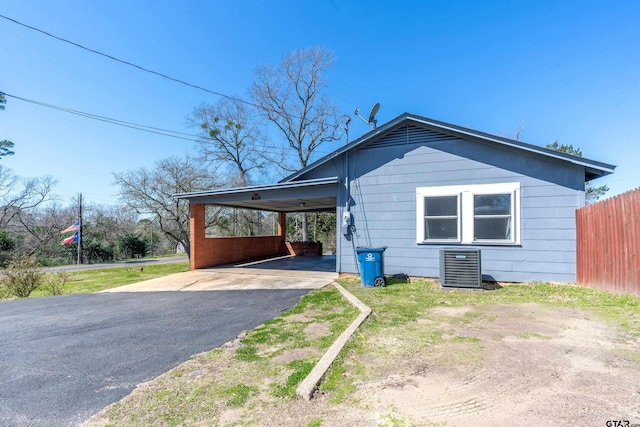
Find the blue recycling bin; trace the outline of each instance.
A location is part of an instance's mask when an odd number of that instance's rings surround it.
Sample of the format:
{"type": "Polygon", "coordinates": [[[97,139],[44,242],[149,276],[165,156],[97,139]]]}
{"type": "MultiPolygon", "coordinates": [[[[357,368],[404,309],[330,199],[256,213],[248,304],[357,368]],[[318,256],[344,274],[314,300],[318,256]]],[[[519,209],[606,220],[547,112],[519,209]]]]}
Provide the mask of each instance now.
{"type": "Polygon", "coordinates": [[[361,282],[363,287],[380,287],[385,285],[383,254],[386,248],[387,247],[371,248],[358,247],[356,250],[358,260],[360,268],[361,282]]]}

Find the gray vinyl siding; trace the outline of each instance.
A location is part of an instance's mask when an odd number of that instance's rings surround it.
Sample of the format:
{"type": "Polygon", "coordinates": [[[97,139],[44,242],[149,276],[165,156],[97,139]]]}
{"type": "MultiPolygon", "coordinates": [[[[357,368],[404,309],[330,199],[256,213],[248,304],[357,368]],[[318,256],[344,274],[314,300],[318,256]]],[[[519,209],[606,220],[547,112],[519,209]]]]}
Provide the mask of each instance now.
{"type": "MultiPolygon", "coordinates": [[[[410,276],[439,277],[439,250],[444,244],[416,244],[416,188],[421,187],[520,182],[520,245],[464,245],[482,248],[482,270],[487,279],[502,281],[543,281],[574,282],[576,253],[575,210],[584,204],[584,168],[538,155],[525,153],[478,140],[468,140],[439,133],[413,125],[403,125],[369,144],[349,153],[350,207],[357,230],[353,243],[338,232],[338,269],[342,272],[356,272],[352,246],[387,246],[384,256],[385,274],[403,273],[410,276]]],[[[344,177],[344,154],[298,178],[306,179],[334,176],[344,177]]],[[[342,214],[346,201],[344,185],[338,199],[338,219],[342,214]]]]}

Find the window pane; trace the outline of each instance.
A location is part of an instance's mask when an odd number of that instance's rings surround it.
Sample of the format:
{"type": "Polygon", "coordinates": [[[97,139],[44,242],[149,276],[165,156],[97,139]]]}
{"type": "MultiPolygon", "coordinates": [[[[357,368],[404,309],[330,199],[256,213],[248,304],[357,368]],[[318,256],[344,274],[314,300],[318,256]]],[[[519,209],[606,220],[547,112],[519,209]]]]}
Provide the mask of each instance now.
{"type": "Polygon", "coordinates": [[[511,240],[511,217],[503,218],[488,218],[476,217],[474,220],[474,240],[511,240]]]}
{"type": "Polygon", "coordinates": [[[457,216],[458,206],[458,196],[444,196],[440,197],[425,197],[425,215],[430,217],[435,216],[457,216]]]}
{"type": "Polygon", "coordinates": [[[443,240],[458,240],[457,225],[457,218],[449,219],[431,219],[427,218],[425,221],[425,235],[426,240],[432,239],[443,240]]]}
{"type": "Polygon", "coordinates": [[[511,215],[511,194],[498,194],[496,195],[474,195],[474,213],[476,216],[481,215],[511,215]]]}

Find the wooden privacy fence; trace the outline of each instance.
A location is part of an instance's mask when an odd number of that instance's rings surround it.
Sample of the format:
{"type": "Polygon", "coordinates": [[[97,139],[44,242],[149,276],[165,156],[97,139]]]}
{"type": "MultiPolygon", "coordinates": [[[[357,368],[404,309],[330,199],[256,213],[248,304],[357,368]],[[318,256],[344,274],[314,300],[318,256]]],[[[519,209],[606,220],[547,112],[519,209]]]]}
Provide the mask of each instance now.
{"type": "Polygon", "coordinates": [[[640,189],[636,189],[585,207],[576,210],[577,232],[577,283],[580,285],[617,293],[627,293],[640,295],[640,189]]]}

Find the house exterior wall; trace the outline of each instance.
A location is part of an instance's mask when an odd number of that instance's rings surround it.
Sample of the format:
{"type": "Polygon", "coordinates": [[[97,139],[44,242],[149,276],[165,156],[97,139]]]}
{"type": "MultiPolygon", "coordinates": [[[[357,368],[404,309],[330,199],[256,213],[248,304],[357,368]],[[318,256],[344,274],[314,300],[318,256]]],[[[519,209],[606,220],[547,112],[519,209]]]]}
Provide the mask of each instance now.
{"type": "Polygon", "coordinates": [[[384,256],[385,274],[403,273],[412,276],[439,277],[439,250],[444,247],[458,247],[460,244],[416,244],[416,188],[423,187],[509,183],[520,183],[520,240],[518,245],[463,245],[482,249],[482,271],[485,279],[501,281],[543,281],[574,282],[576,271],[576,235],[575,210],[584,205],[584,168],[538,155],[530,154],[478,140],[469,140],[440,133],[411,124],[404,124],[369,144],[349,153],[348,162],[344,153],[298,178],[307,179],[338,175],[350,184],[341,188],[338,204],[338,225],[348,203],[357,232],[352,237],[343,235],[338,227],[338,271],[356,273],[353,246],[387,247],[384,256]]]}

